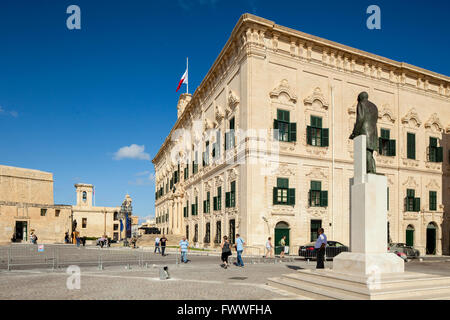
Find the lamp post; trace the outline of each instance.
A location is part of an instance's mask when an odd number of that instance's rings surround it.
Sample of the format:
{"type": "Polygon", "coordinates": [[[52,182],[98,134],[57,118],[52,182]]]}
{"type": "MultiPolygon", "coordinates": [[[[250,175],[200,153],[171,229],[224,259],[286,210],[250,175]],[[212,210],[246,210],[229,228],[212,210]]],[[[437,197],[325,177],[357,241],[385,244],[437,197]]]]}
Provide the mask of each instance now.
{"type": "Polygon", "coordinates": [[[121,206],[120,213],[120,219],[124,221],[125,234],[124,239],[124,246],[128,246],[127,233],[128,220],[130,215],[131,215],[132,209],[131,203],[126,203],[128,202],[124,201],[121,206]]]}

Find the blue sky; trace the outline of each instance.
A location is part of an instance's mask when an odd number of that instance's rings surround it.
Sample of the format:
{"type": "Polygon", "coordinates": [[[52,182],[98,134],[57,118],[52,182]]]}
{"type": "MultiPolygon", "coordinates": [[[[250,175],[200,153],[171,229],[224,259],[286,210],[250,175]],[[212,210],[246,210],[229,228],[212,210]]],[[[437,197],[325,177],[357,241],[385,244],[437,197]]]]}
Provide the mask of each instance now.
{"type": "Polygon", "coordinates": [[[189,85],[191,93],[198,86],[224,45],[241,14],[248,12],[270,19],[279,24],[396,60],[405,62],[450,76],[449,54],[450,50],[448,14],[450,10],[450,1],[333,1],[183,0],[163,1],[113,0],[1,0],[0,6],[0,164],[44,170],[54,173],[55,203],[75,204],[74,182],[93,183],[96,187],[96,204],[103,206],[118,206],[128,191],[134,201],[134,213],[142,217],[154,215],[154,189],[152,160],[176,119],[176,105],[180,91],[175,93],[177,84],[185,69],[186,56],[189,56],[189,85]],[[381,30],[367,30],[366,25],[366,7],[376,3],[381,9],[381,30]],[[68,30],[66,26],[66,7],[76,3],[81,9],[81,30],[68,30]]]}

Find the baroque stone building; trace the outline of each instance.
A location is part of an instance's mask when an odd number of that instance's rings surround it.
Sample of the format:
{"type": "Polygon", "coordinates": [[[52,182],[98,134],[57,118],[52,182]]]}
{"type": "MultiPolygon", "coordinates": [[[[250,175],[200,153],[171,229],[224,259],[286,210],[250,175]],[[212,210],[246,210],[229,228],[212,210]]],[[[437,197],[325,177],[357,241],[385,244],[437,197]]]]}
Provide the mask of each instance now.
{"type": "Polygon", "coordinates": [[[380,148],[376,154],[377,171],[388,176],[388,188],[385,195],[388,199],[389,241],[412,244],[424,254],[450,254],[450,153],[450,78],[412,65],[395,61],[278,25],[271,21],[245,13],[238,22],[215,62],[193,95],[181,94],[178,104],[178,119],[153,160],[156,178],[155,207],[157,225],[164,233],[186,234],[189,240],[213,247],[225,234],[233,238],[239,232],[250,246],[263,246],[269,235],[277,242],[282,235],[286,234],[291,248],[313,241],[318,227],[323,226],[329,239],[349,245],[349,182],[353,175],[353,141],[349,139],[356,117],[356,97],[363,90],[379,108],[378,130],[380,148]]]}

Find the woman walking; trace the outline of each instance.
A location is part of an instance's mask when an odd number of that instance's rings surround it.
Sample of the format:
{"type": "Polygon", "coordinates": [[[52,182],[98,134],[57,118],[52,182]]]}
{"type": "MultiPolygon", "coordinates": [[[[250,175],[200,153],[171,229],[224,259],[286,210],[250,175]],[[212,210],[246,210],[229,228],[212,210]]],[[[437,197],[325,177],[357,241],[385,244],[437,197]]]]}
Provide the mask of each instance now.
{"type": "Polygon", "coordinates": [[[223,263],[222,266],[225,268],[223,269],[227,269],[228,265],[228,257],[231,256],[232,252],[231,251],[231,246],[226,235],[223,237],[223,241],[221,244],[222,252],[221,259],[223,263]]]}
{"type": "Polygon", "coordinates": [[[279,245],[280,243],[280,247],[281,251],[280,254],[280,258],[283,259],[285,254],[286,236],[283,236],[281,239],[279,245]]]}
{"type": "Polygon", "coordinates": [[[272,257],[273,259],[272,249],[273,251],[273,246],[271,242],[271,237],[269,237],[266,243],[266,251],[265,258],[270,258],[272,257]]]}

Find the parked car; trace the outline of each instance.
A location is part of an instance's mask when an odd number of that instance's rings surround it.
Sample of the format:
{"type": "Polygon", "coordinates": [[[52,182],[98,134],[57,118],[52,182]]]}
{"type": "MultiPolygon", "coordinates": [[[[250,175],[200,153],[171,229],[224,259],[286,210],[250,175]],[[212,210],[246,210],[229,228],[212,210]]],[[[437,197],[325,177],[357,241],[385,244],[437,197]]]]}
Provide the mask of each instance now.
{"type": "MultiPolygon", "coordinates": [[[[343,244],[339,242],[335,241],[327,241],[327,245],[325,251],[325,257],[328,258],[333,258],[342,252],[346,252],[349,251],[349,248],[343,244]]],[[[312,242],[300,247],[298,252],[299,256],[303,257],[308,260],[311,259],[315,259],[316,257],[316,252],[314,248],[315,243],[313,242],[312,242]]]]}
{"type": "Polygon", "coordinates": [[[407,258],[418,258],[420,255],[420,251],[414,248],[413,246],[409,246],[404,243],[390,243],[388,247],[388,251],[391,252],[397,253],[398,252],[405,253],[407,258]]]}

